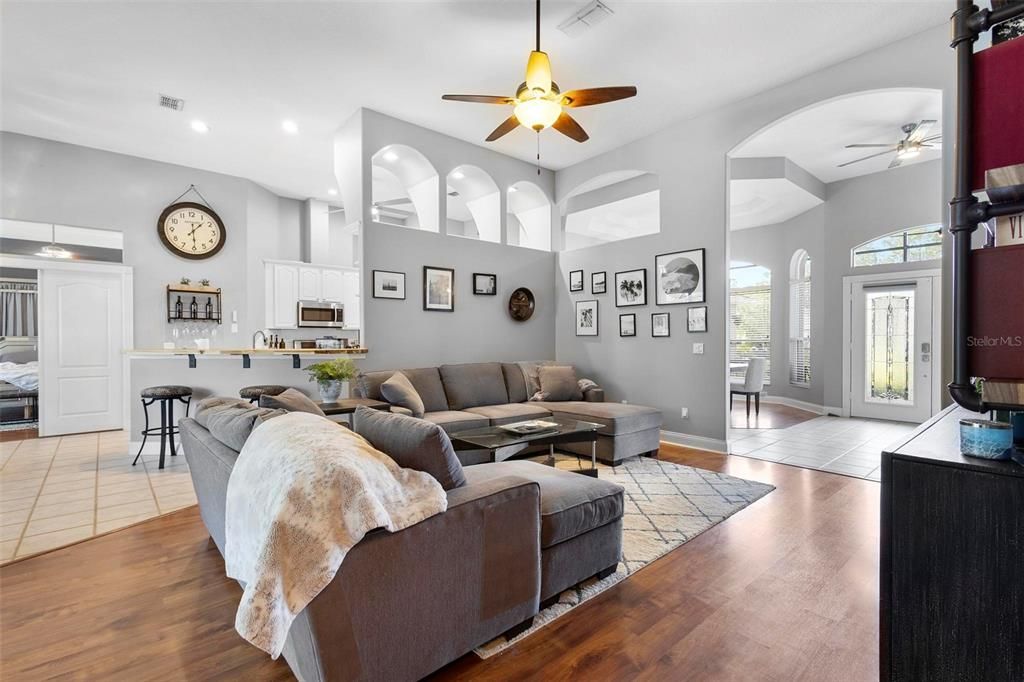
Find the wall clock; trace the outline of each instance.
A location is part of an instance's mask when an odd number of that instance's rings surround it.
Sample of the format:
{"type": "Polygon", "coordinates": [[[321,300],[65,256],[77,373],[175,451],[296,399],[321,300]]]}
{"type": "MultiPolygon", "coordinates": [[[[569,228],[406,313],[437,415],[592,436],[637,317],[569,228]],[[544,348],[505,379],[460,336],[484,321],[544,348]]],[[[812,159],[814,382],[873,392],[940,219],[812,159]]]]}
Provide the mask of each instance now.
{"type": "Polygon", "coordinates": [[[160,238],[166,248],[177,255],[188,259],[203,259],[211,257],[222,249],[226,240],[226,231],[222,220],[209,206],[191,202],[178,202],[167,207],[160,216],[157,227],[160,238]]]}
{"type": "Polygon", "coordinates": [[[531,317],[535,309],[535,297],[529,289],[524,287],[519,287],[511,294],[508,305],[509,314],[515,321],[526,321],[531,317]]]}

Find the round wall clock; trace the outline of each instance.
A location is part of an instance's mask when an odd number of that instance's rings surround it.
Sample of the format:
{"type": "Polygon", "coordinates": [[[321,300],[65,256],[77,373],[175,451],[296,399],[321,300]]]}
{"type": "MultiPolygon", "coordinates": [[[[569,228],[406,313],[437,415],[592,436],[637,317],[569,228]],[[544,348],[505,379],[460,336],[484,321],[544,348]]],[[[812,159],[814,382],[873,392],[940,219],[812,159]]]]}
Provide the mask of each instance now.
{"type": "Polygon", "coordinates": [[[226,240],[226,230],[220,217],[208,206],[191,202],[180,202],[168,206],[160,216],[157,227],[161,241],[171,252],[182,257],[193,259],[203,259],[211,257],[220,251],[226,240]]]}
{"type": "Polygon", "coordinates": [[[535,309],[535,298],[532,292],[528,288],[520,287],[511,294],[508,305],[509,314],[515,321],[526,321],[531,317],[535,309]]]}

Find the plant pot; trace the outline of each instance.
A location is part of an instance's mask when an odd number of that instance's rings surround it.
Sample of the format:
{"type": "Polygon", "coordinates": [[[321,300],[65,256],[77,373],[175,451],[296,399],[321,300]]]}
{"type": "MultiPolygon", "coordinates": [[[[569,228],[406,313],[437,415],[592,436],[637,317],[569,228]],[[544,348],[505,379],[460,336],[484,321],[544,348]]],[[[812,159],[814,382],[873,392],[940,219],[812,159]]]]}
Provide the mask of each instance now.
{"type": "Polygon", "coordinates": [[[340,398],[347,395],[347,381],[333,380],[331,381],[320,381],[318,384],[320,395],[323,402],[335,402],[340,398]]]}

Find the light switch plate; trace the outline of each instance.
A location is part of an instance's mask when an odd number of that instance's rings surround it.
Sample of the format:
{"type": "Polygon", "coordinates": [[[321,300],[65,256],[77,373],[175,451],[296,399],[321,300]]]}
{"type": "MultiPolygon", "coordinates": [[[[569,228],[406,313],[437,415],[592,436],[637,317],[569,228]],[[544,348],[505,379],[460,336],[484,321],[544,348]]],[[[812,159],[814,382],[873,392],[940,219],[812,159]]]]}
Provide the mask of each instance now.
{"type": "Polygon", "coordinates": [[[704,354],[704,343],[693,343],[693,354],[704,354]]]}
{"type": "Polygon", "coordinates": [[[238,333],[238,326],[236,323],[232,323],[230,329],[232,334],[238,333]]]}

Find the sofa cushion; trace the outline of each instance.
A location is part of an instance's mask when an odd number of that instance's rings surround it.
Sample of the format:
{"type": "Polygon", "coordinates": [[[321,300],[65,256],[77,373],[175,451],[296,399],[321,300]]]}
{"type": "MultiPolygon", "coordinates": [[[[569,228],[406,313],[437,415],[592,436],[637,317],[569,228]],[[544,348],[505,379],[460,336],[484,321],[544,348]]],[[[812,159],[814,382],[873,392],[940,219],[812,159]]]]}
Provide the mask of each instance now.
{"type": "Polygon", "coordinates": [[[567,401],[565,402],[540,401],[533,403],[551,411],[554,416],[590,421],[603,424],[603,428],[598,430],[599,434],[607,436],[633,433],[651,429],[660,429],[663,418],[662,412],[654,408],[637,405],[608,402],[567,401]]]}
{"type": "Polygon", "coordinates": [[[400,371],[394,373],[391,377],[381,384],[380,391],[385,400],[393,405],[404,407],[409,409],[414,417],[422,418],[425,408],[423,402],[415,388],[406,376],[400,371]]]}
{"type": "Polygon", "coordinates": [[[545,365],[538,368],[538,377],[540,385],[540,392],[546,395],[546,401],[559,401],[582,400],[583,396],[578,384],[575,368],[570,365],[545,365]]]}
{"type": "Polygon", "coordinates": [[[220,397],[214,397],[203,400],[198,404],[194,418],[202,426],[208,430],[211,436],[221,443],[235,451],[240,451],[254,428],[258,425],[257,420],[261,417],[269,418],[276,415],[276,410],[252,405],[248,400],[220,397]]]}
{"type": "Polygon", "coordinates": [[[551,416],[550,411],[533,403],[508,403],[501,405],[493,405],[468,408],[464,411],[485,417],[489,420],[491,425],[503,425],[528,420],[546,418],[551,416]]]}
{"type": "Polygon", "coordinates": [[[260,396],[260,407],[275,409],[281,409],[291,412],[304,412],[313,414],[323,417],[324,413],[314,401],[304,394],[294,388],[290,388],[277,395],[264,394],[260,396]]]}
{"type": "Polygon", "coordinates": [[[508,394],[508,402],[513,403],[526,402],[528,398],[526,383],[522,368],[518,363],[502,363],[502,370],[508,394]]]}
{"type": "Polygon", "coordinates": [[[498,477],[511,475],[537,482],[540,486],[541,548],[547,548],[617,520],[623,516],[623,488],[614,483],[558,469],[531,461],[505,461],[469,467],[464,470],[468,485],[473,485],[498,477]]]}
{"type": "Polygon", "coordinates": [[[455,454],[450,438],[440,426],[421,419],[363,407],[358,407],[355,413],[354,426],[355,432],[365,438],[375,448],[390,456],[399,466],[425,472],[435,478],[446,491],[466,484],[461,463],[455,454]]]}
{"type": "Polygon", "coordinates": [[[467,408],[487,405],[504,404],[509,402],[503,372],[499,363],[477,363],[450,365],[443,365],[439,368],[450,410],[463,410],[467,408]]]}
{"type": "Polygon", "coordinates": [[[490,425],[488,418],[470,412],[445,410],[443,411],[426,412],[423,418],[427,421],[441,426],[446,432],[451,433],[461,430],[468,429],[486,427],[490,425]]]}
{"type": "Polygon", "coordinates": [[[428,368],[374,371],[362,373],[356,377],[356,389],[360,397],[378,400],[385,400],[380,390],[381,384],[388,380],[397,371],[401,371],[409,380],[419,395],[424,405],[425,412],[448,410],[448,402],[438,369],[434,367],[428,368]]]}

